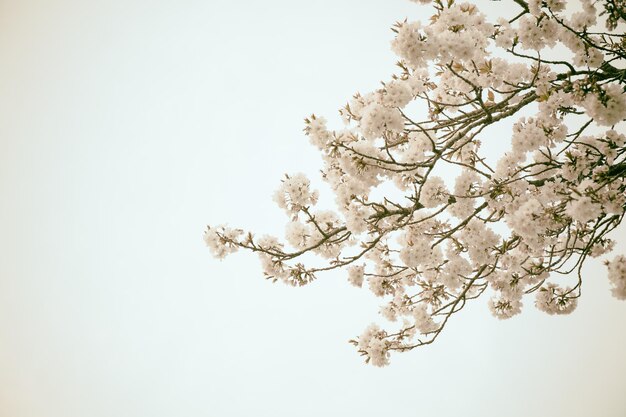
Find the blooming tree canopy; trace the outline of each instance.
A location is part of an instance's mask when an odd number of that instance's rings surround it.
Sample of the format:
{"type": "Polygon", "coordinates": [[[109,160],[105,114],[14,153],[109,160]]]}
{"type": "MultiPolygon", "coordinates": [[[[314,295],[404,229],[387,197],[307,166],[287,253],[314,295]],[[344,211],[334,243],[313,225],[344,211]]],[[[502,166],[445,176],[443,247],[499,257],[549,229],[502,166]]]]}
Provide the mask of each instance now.
{"type": "MultiPolygon", "coordinates": [[[[393,26],[392,50],[398,55],[398,72],[373,92],[355,95],[339,112],[345,128],[330,131],[324,118],[313,115],[305,119],[305,133],[323,156],[322,176],[336,194],[336,210],[316,209],[318,195],[304,174],[286,175],[273,199],[290,217],[285,230],[285,241],[273,236],[260,236],[225,226],[210,226],[203,237],[213,255],[221,258],[242,248],[259,254],[265,277],[295,286],[307,285],[325,271],[343,270],[354,287],[365,286],[384,301],[380,313],[391,323],[384,329],[372,323],[353,343],[369,364],[387,366],[392,352],[403,352],[434,342],[452,316],[462,310],[468,301],[485,296],[492,314],[504,320],[522,312],[524,301],[551,315],[572,313],[581,294],[581,268],[588,258],[607,254],[615,244],[607,235],[623,221],[626,204],[626,136],[622,133],[626,116],[626,4],[625,0],[537,1],[513,0],[510,15],[490,23],[476,5],[448,0],[418,0],[434,12],[427,22],[400,21],[393,26]],[[510,139],[510,148],[495,162],[488,161],[482,149],[501,136],[510,139]]],[[[614,297],[626,300],[626,257],[619,256],[606,263],[614,297]]]]}

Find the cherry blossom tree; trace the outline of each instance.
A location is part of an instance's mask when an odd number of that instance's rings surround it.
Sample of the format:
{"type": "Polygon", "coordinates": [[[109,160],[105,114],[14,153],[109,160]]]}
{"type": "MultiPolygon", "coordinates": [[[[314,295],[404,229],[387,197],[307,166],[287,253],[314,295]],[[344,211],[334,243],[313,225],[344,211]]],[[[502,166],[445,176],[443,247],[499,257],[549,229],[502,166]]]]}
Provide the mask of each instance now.
{"type": "MultiPolygon", "coordinates": [[[[388,365],[391,352],[402,352],[435,342],[450,318],[472,300],[485,296],[492,314],[503,320],[520,313],[526,300],[548,314],[567,314],[573,311],[581,294],[582,267],[586,260],[609,253],[615,244],[607,235],[623,221],[626,204],[626,137],[621,131],[626,114],[626,36],[623,32],[626,16],[626,1],[616,0],[568,2],[557,0],[511,1],[511,15],[490,23],[474,4],[445,0],[417,1],[432,16],[427,23],[403,20],[393,26],[392,50],[398,55],[398,72],[373,92],[355,95],[339,112],[345,127],[330,131],[324,118],[313,115],[305,119],[305,133],[323,156],[322,176],[336,195],[336,210],[316,209],[318,195],[304,174],[286,175],[273,199],[290,217],[285,229],[285,242],[273,236],[256,237],[251,233],[222,225],[208,228],[203,238],[214,256],[221,258],[242,248],[258,254],[266,278],[296,286],[306,285],[328,270],[342,270],[355,287],[365,286],[384,301],[380,313],[391,323],[384,329],[373,323],[352,342],[368,362],[376,366],[388,365]],[[504,137],[511,140],[509,149],[492,163],[481,149],[504,137]]],[[[619,256],[606,263],[614,297],[626,300],[626,257],[619,256]]]]}

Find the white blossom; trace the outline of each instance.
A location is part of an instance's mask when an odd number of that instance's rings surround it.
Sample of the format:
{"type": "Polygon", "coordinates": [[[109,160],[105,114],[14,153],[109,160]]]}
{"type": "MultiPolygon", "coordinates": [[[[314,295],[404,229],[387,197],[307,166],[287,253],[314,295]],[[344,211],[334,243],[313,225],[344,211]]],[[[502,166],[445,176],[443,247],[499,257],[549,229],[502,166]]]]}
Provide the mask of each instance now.
{"type": "Polygon", "coordinates": [[[204,241],[212,254],[217,258],[222,259],[229,254],[236,252],[239,248],[237,245],[238,238],[244,231],[237,229],[232,229],[222,225],[222,226],[212,227],[214,228],[208,227],[204,234],[204,241]]]}
{"type": "Polygon", "coordinates": [[[626,256],[620,255],[615,257],[612,261],[606,263],[608,270],[608,277],[612,287],[611,291],[614,296],[619,299],[624,300],[626,299],[626,256]]]}
{"type": "Polygon", "coordinates": [[[278,205],[289,213],[295,213],[308,206],[313,205],[317,202],[319,192],[310,190],[310,182],[303,173],[298,173],[291,176],[287,176],[282,182],[281,186],[274,195],[274,200],[278,205]]]}
{"type": "Polygon", "coordinates": [[[583,224],[596,218],[602,213],[602,206],[593,202],[590,197],[585,196],[577,199],[573,199],[568,202],[565,211],[573,219],[583,224]]]}
{"type": "Polygon", "coordinates": [[[626,118],[626,95],[621,86],[615,84],[611,84],[602,89],[600,94],[588,94],[582,104],[586,110],[596,123],[606,126],[612,126],[626,118]]]}
{"type": "Polygon", "coordinates": [[[364,265],[357,266],[355,265],[348,268],[348,281],[353,285],[357,287],[361,287],[363,283],[364,277],[364,265]]]}
{"type": "Polygon", "coordinates": [[[432,208],[445,203],[448,200],[449,194],[442,178],[434,176],[436,177],[429,177],[427,181],[422,185],[420,199],[426,208],[432,208]]]}
{"type": "Polygon", "coordinates": [[[557,315],[570,314],[577,306],[577,299],[574,294],[570,294],[572,289],[568,287],[563,289],[555,284],[548,284],[540,289],[537,293],[535,304],[538,309],[552,315],[557,314],[557,315]]]}
{"type": "Polygon", "coordinates": [[[387,346],[383,338],[383,333],[377,325],[372,324],[363,332],[359,338],[358,345],[359,350],[365,352],[372,365],[379,367],[388,365],[389,361],[389,354],[387,346]]]}

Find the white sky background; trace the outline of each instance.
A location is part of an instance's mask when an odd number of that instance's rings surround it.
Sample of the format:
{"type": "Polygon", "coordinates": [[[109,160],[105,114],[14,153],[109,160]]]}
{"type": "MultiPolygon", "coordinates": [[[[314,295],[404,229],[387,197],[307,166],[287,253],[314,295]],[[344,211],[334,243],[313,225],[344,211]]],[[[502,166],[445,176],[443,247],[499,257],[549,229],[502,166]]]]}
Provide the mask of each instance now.
{"type": "MultiPolygon", "coordinates": [[[[200,237],[205,225],[225,222],[260,232],[282,232],[286,218],[270,199],[284,173],[302,171],[316,178],[321,161],[302,133],[303,118],[314,111],[338,125],[337,109],[356,91],[368,92],[394,72],[390,25],[402,18],[418,19],[423,9],[404,0],[232,1],[4,1],[0,0],[0,359],[0,417],[199,416],[378,416],[386,414],[453,416],[623,416],[626,412],[626,304],[612,298],[601,260],[590,260],[585,270],[584,294],[572,316],[551,317],[537,311],[528,297],[523,314],[503,323],[490,316],[484,299],[473,303],[451,321],[435,345],[393,357],[390,368],[367,367],[347,342],[377,317],[378,304],[368,292],[350,287],[341,272],[327,274],[308,287],[296,289],[264,281],[256,257],[243,252],[220,262],[211,258],[200,237]]],[[[495,14],[518,11],[511,1],[483,3],[495,14]]],[[[509,142],[508,130],[493,140],[509,142]]],[[[624,238],[623,227],[612,236],[624,238]]],[[[623,241],[617,252],[626,253],[623,241]]]]}

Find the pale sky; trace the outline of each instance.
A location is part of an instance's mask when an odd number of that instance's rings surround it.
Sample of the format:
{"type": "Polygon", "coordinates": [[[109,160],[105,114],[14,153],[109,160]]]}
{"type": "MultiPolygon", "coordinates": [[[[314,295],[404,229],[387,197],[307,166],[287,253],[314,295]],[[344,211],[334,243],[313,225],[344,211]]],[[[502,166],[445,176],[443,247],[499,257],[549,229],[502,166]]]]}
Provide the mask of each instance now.
{"type": "MultiPolygon", "coordinates": [[[[87,417],[184,416],[232,417],[379,416],[481,416],[623,417],[626,413],[626,303],[612,298],[602,260],[590,260],[584,271],[583,297],[573,315],[555,318],[537,311],[528,297],[522,314],[504,323],[490,316],[485,299],[474,302],[452,320],[434,345],[392,358],[391,366],[381,369],[366,366],[348,342],[372,321],[382,322],[374,296],[350,286],[342,272],[326,274],[308,287],[295,289],[264,281],[256,256],[242,252],[221,262],[211,258],[201,239],[206,224],[228,223],[263,233],[282,233],[286,219],[270,198],[284,173],[303,171],[319,183],[320,158],[302,133],[303,118],[314,111],[338,126],[337,111],[353,93],[371,91],[394,72],[390,27],[396,20],[426,18],[422,9],[405,0],[231,1],[156,1],[0,0],[0,292],[0,417],[87,417]]],[[[508,14],[516,7],[511,1],[481,3],[493,14],[508,14]]],[[[612,236],[625,238],[624,226],[612,236]]],[[[615,253],[626,253],[624,240],[615,253]]]]}

